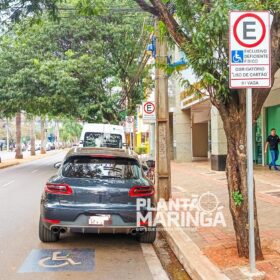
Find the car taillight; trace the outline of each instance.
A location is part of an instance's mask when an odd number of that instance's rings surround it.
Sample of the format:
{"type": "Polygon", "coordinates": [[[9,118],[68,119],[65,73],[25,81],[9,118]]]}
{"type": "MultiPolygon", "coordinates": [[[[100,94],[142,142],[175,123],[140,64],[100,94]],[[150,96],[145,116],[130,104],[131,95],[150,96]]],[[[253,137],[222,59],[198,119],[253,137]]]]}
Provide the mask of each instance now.
{"type": "Polygon", "coordinates": [[[43,222],[54,224],[59,224],[60,222],[60,220],[47,219],[43,218],[43,222]]]}
{"type": "Polygon", "coordinates": [[[48,193],[62,195],[71,195],[73,192],[71,187],[67,184],[57,184],[47,183],[45,187],[45,192],[48,193]]]}
{"type": "Polygon", "coordinates": [[[130,189],[129,194],[130,197],[145,197],[152,196],[154,194],[155,190],[153,186],[135,186],[130,189]]]}

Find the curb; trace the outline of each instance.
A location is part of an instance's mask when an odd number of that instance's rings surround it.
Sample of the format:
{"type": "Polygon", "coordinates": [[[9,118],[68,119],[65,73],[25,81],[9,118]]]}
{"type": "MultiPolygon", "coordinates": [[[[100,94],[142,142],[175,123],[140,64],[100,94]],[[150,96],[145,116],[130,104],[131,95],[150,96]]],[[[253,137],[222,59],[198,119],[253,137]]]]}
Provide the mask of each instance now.
{"type": "Polygon", "coordinates": [[[157,279],[164,280],[169,280],[169,278],[160,261],[153,247],[153,246],[154,245],[141,243],[141,246],[144,257],[151,273],[154,280],[159,280],[157,279]]]}
{"type": "Polygon", "coordinates": [[[10,167],[15,166],[20,164],[20,162],[13,162],[15,163],[6,164],[1,166],[0,164],[0,169],[4,169],[10,167]]]}
{"type": "MultiPolygon", "coordinates": [[[[172,227],[170,231],[163,227],[163,233],[169,245],[180,262],[186,271],[193,280],[230,280],[225,274],[221,272],[219,268],[212,263],[202,252],[199,248],[183,230],[179,227],[172,227]]],[[[163,215],[167,215],[164,212],[163,215]]]]}

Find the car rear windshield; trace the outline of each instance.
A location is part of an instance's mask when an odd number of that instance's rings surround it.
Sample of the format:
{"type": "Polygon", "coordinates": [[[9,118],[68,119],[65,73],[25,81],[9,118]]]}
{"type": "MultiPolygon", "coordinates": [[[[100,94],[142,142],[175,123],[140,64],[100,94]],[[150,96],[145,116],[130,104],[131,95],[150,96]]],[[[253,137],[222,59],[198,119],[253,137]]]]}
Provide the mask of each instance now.
{"type": "Polygon", "coordinates": [[[84,142],[83,146],[86,147],[103,147],[118,148],[122,148],[122,136],[119,134],[104,133],[94,132],[86,132],[84,138],[84,142]]]}
{"type": "Polygon", "coordinates": [[[81,178],[89,178],[96,179],[100,178],[111,179],[136,179],[140,178],[141,174],[141,169],[137,161],[133,159],[125,158],[103,158],[87,156],[75,156],[67,159],[64,163],[62,169],[62,174],[64,177],[81,178]]]}

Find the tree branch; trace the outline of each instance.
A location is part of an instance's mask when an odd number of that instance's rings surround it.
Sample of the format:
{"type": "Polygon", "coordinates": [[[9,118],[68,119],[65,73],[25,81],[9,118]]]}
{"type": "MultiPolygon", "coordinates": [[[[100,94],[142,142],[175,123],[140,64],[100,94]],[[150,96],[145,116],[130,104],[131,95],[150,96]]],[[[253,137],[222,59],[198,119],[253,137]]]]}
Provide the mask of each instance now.
{"type": "Polygon", "coordinates": [[[135,0],[142,9],[143,10],[152,14],[153,15],[158,17],[159,15],[158,11],[153,7],[147,4],[145,0],[135,0]]]}
{"type": "Polygon", "coordinates": [[[145,11],[147,11],[156,16],[159,20],[163,21],[167,28],[170,34],[171,35],[178,46],[183,49],[185,45],[189,39],[186,34],[184,34],[179,25],[173,16],[169,11],[167,6],[165,6],[163,2],[160,0],[149,0],[152,5],[152,6],[148,5],[145,0],[135,0],[141,8],[145,11]]]}
{"type": "Polygon", "coordinates": [[[179,25],[173,16],[169,11],[168,9],[161,0],[150,0],[154,8],[158,11],[159,15],[159,19],[164,22],[170,34],[181,49],[183,49],[185,45],[189,39],[186,34],[184,34],[179,25]]]}

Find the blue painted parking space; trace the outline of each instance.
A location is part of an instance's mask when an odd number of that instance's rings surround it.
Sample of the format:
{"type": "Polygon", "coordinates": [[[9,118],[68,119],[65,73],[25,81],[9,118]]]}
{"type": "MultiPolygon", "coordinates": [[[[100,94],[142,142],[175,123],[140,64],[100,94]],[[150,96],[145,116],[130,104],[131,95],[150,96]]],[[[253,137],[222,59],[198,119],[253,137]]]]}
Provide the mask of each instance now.
{"type": "Polygon", "coordinates": [[[38,272],[53,272],[70,271],[74,271],[87,272],[94,271],[95,267],[95,250],[91,249],[33,249],[30,253],[18,271],[19,273],[38,272]]]}

